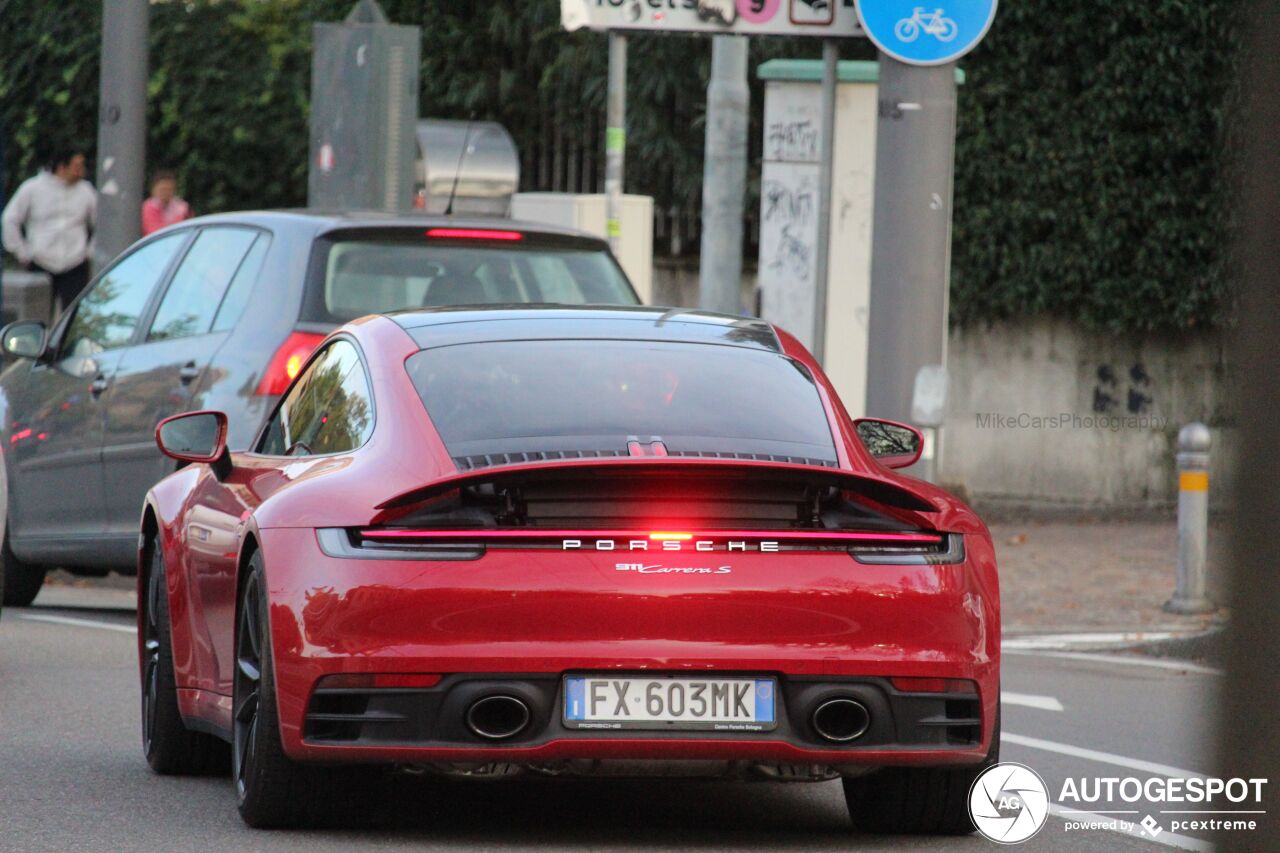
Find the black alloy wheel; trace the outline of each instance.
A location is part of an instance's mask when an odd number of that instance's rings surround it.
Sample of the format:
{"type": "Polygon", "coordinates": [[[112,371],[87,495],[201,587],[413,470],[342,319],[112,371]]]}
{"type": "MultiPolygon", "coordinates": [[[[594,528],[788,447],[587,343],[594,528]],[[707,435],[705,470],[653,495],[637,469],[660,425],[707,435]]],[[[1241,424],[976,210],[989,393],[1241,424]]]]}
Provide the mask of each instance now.
{"type": "Polygon", "coordinates": [[[261,703],[263,650],[266,644],[262,627],[262,587],[259,573],[253,570],[246,581],[237,622],[236,667],[234,679],[233,770],[239,800],[243,800],[257,771],[257,738],[261,703]]]}
{"type": "Polygon", "coordinates": [[[188,730],[178,707],[165,564],[157,544],[152,543],[142,599],[139,604],[142,621],[142,641],[141,709],[143,746],[148,763],[156,773],[168,775],[218,774],[227,772],[229,753],[226,742],[212,735],[188,730]]]}

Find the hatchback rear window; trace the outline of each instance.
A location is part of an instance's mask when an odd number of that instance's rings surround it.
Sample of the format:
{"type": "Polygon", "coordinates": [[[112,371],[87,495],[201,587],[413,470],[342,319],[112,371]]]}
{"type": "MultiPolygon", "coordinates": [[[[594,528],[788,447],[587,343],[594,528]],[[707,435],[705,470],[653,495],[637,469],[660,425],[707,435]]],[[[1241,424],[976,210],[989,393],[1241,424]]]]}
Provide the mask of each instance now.
{"type": "Polygon", "coordinates": [[[662,441],[669,454],[708,455],[717,453],[777,455],[832,462],[837,458],[826,415],[811,375],[788,357],[743,347],[707,344],[608,340],[537,340],[462,344],[422,350],[405,363],[428,412],[452,456],[565,451],[626,455],[628,440],[662,441]]]}
{"type": "Polygon", "coordinates": [[[520,239],[506,240],[428,238],[424,231],[414,231],[411,237],[354,236],[322,241],[307,295],[303,321],[340,323],[368,314],[434,306],[538,303],[624,305],[638,304],[635,293],[611,255],[590,240],[544,240],[520,233],[520,239]]]}

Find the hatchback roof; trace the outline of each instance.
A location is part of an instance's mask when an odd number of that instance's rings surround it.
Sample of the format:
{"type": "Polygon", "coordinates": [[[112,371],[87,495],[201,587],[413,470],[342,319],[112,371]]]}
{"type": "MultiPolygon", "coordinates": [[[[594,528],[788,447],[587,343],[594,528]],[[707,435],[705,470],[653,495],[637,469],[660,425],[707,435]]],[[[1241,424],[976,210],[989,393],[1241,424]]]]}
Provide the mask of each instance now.
{"type": "Polygon", "coordinates": [[[644,306],[625,306],[501,305],[497,306],[454,306],[393,312],[386,315],[400,325],[424,348],[466,343],[518,340],[582,339],[665,340],[695,343],[716,343],[782,352],[782,346],[774,329],[769,323],[759,319],[680,308],[659,308],[644,306]]]}

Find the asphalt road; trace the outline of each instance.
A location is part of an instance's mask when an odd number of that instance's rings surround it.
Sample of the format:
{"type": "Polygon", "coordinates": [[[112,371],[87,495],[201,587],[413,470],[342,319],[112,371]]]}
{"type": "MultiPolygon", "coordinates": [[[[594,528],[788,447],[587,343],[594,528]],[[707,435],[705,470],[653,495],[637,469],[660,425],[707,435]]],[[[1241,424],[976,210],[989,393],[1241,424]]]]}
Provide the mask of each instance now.
{"type": "MultiPolygon", "coordinates": [[[[236,813],[229,778],[164,778],[152,775],[142,756],[139,735],[137,674],[130,594],[122,590],[53,588],[45,590],[32,609],[6,608],[0,621],[0,851],[19,851],[399,850],[564,848],[638,850],[837,850],[993,850],[997,846],[977,836],[958,839],[886,838],[852,833],[838,782],[815,784],[712,782],[680,780],[538,780],[479,783],[398,777],[333,828],[303,832],[258,832],[244,827],[236,813]]],[[[1164,662],[1036,653],[1006,655],[1003,678],[1005,694],[1003,760],[1022,762],[1042,774],[1055,801],[1066,777],[1169,775],[1209,771],[1211,702],[1222,677],[1209,669],[1164,662]]],[[[1162,829],[1154,840],[1109,830],[1067,831],[1068,821],[1081,817],[1058,809],[1036,837],[1015,849],[1054,851],[1209,849],[1204,842],[1162,829]]],[[[1123,817],[1135,822],[1150,813],[1163,825],[1170,818],[1149,805],[1091,804],[1092,809],[1143,809],[1123,817]]]]}

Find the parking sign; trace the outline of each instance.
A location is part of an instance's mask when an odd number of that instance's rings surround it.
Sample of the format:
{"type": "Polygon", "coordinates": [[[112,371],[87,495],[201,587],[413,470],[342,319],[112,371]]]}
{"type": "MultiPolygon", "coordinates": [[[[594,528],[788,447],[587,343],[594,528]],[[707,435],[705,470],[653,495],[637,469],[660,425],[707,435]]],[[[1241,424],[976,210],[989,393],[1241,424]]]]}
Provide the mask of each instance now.
{"type": "Polygon", "coordinates": [[[864,32],[884,53],[904,63],[923,66],[943,64],[958,59],[976,46],[987,32],[995,15],[997,0],[857,0],[857,12],[864,32]]]}

